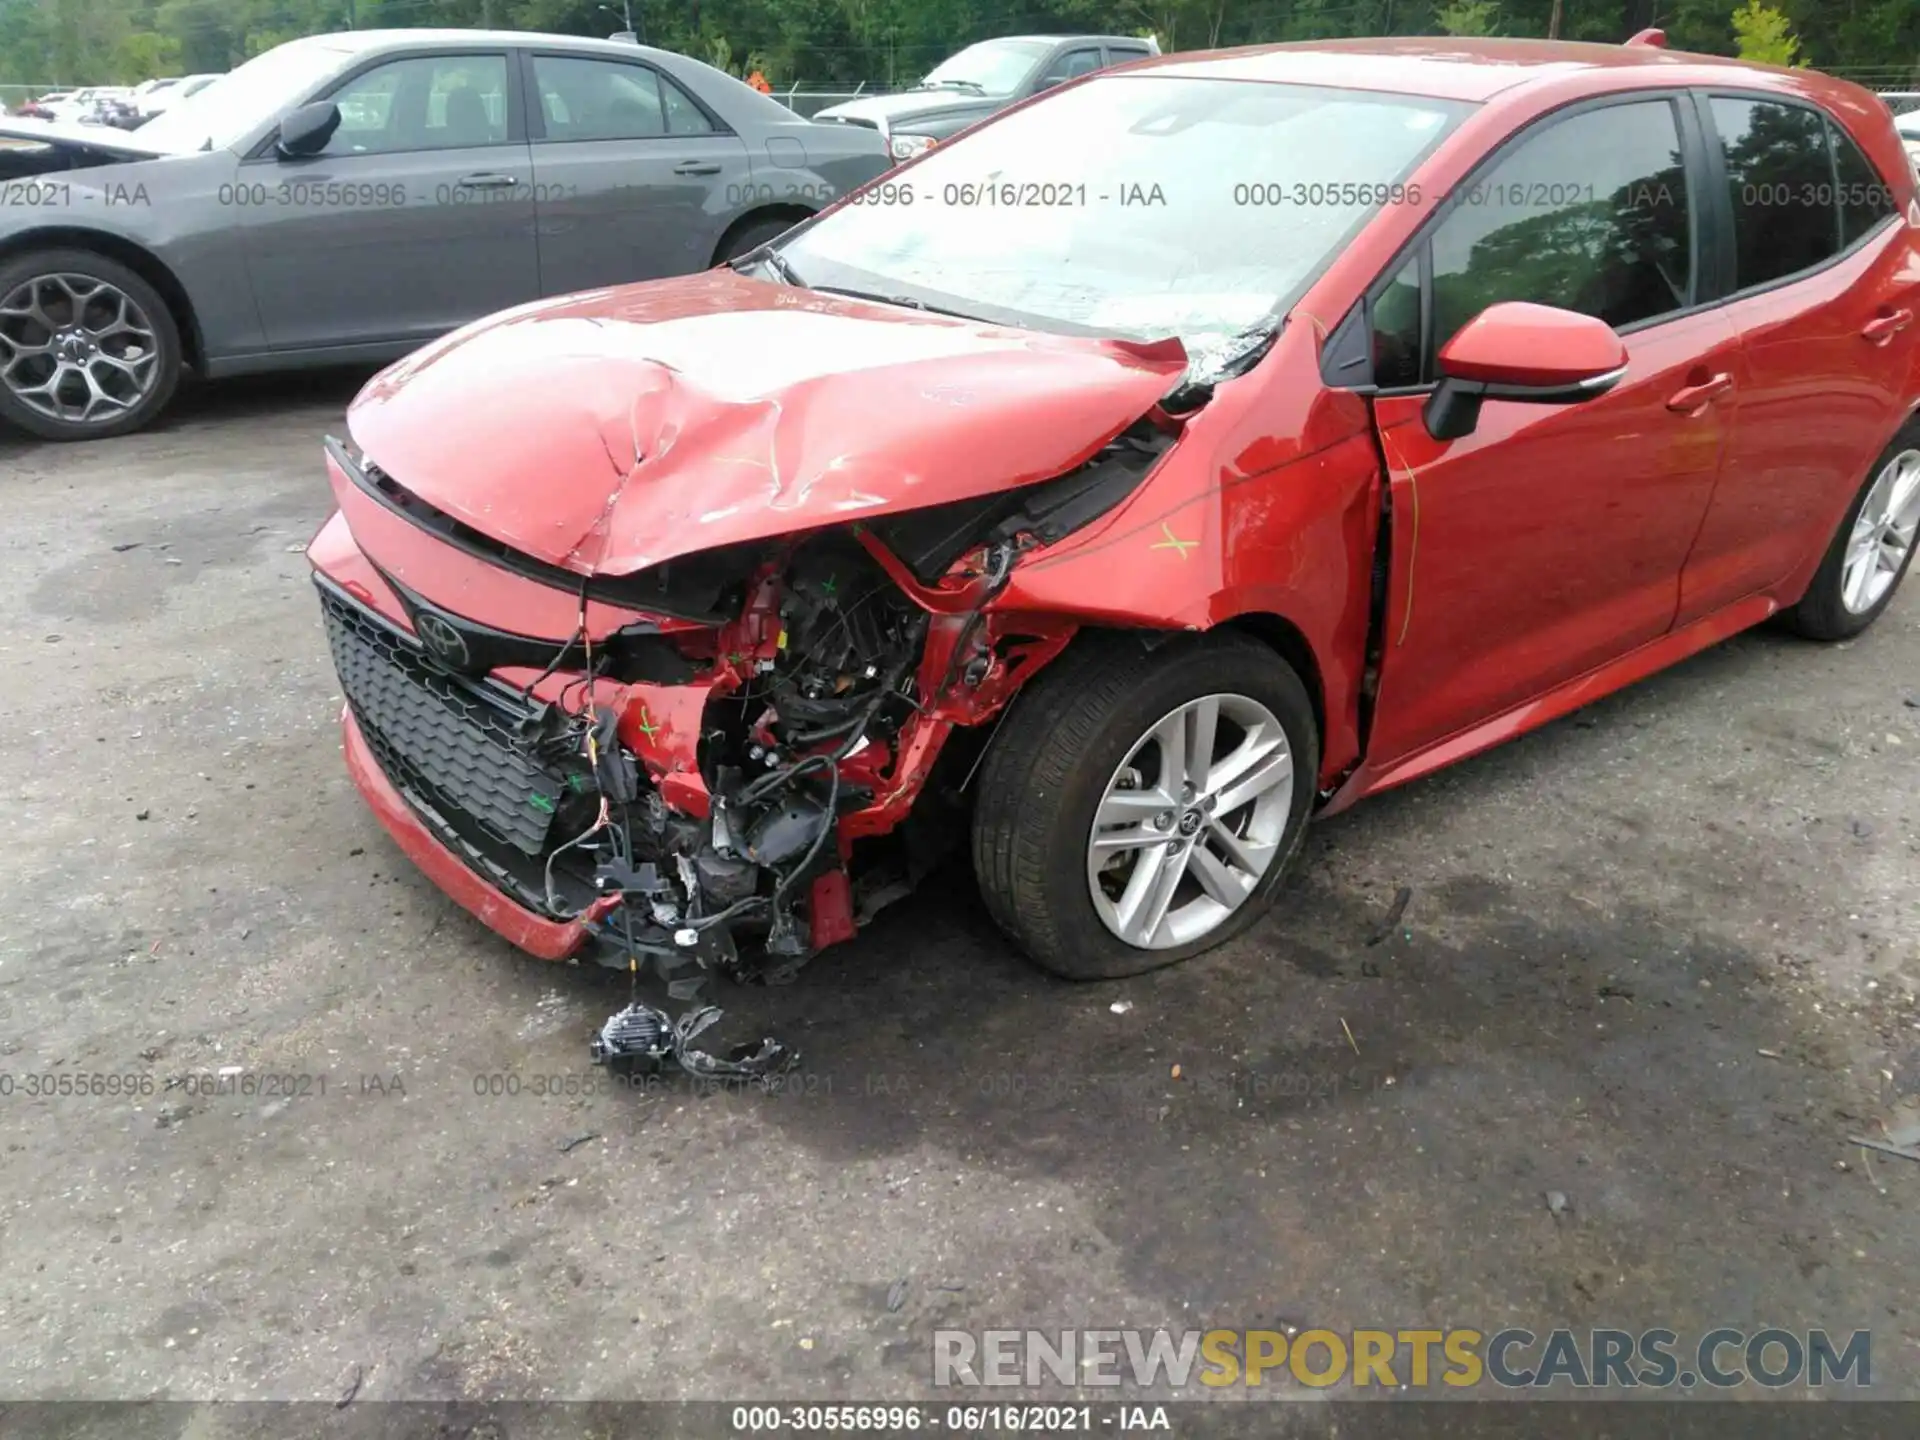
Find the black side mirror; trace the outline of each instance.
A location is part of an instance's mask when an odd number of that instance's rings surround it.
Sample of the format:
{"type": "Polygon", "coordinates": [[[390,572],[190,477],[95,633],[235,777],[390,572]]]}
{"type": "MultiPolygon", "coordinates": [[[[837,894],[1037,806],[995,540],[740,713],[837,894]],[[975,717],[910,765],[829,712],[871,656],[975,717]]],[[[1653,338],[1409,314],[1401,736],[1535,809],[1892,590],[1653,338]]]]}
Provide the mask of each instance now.
{"type": "Polygon", "coordinates": [[[324,149],[341,122],[341,114],[337,105],[330,101],[316,101],[291,110],[280,122],[276,151],[281,158],[294,159],[310,157],[324,149]]]}

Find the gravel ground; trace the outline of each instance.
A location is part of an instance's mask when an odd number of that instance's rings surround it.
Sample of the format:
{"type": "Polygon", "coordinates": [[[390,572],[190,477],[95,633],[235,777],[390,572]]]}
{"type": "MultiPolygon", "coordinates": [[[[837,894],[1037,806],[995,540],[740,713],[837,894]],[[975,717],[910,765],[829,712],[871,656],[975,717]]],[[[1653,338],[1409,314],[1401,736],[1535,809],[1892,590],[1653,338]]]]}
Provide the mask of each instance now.
{"type": "Polygon", "coordinates": [[[1920,602],[1910,590],[1866,638],[1830,649],[1756,632],[1521,741],[1315,827],[1282,912],[1224,951],[1145,980],[1075,988],[1032,972],[995,934],[962,871],[896,907],[785,991],[722,990],[732,1039],[772,1031],[802,1048],[806,1064],[787,1093],[534,1094],[590,1080],[585,1037],[627,994],[623,978],[521,958],[427,885],[363,810],[339,763],[335,687],[301,550],[329,505],[317,448],[360,376],[217,387],[154,434],[70,448],[0,438],[0,848],[0,1107],[0,1398],[897,1398],[928,1394],[935,1327],[1553,1325],[1871,1329],[1876,1392],[1920,1396],[1911,1277],[1920,1261],[1920,1165],[1846,1145],[1846,1137],[1911,1121],[1920,1075],[1915,859],[1920,830],[1920,602]],[[152,1094],[28,1096],[26,1076],[151,1076],[152,1094]],[[221,1071],[296,1077],[296,1095],[203,1094],[166,1078],[221,1071]],[[1413,892],[1401,923],[1371,946],[1400,886],[1413,892]]]}

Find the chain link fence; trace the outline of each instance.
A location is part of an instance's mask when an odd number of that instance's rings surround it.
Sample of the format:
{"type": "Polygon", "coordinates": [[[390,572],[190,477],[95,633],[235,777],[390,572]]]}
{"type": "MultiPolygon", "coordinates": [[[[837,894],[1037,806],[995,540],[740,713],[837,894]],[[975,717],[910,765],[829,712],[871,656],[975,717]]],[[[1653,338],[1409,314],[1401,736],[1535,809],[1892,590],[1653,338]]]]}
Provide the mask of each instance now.
{"type": "Polygon", "coordinates": [[[771,97],[783,103],[803,118],[810,118],[825,108],[848,101],[889,93],[887,87],[863,83],[851,90],[823,90],[811,89],[799,84],[784,89],[777,87],[771,92],[771,97]]]}

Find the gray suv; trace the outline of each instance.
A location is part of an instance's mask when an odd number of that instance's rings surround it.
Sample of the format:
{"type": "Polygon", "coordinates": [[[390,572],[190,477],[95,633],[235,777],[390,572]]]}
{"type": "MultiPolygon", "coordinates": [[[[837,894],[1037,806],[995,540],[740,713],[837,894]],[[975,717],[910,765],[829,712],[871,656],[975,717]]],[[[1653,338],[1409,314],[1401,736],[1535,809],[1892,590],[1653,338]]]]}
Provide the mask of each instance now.
{"type": "Polygon", "coordinates": [[[723,72],[682,56],[625,43],[512,32],[410,30],[315,36],[269,50],[130,133],[13,117],[0,123],[0,417],[48,439],[90,438],[137,430],[161,412],[185,369],[212,376],[335,362],[386,362],[467,321],[548,296],[698,271],[753,249],[888,168],[883,142],[873,132],[817,126],[723,72]]]}
{"type": "Polygon", "coordinates": [[[915,87],[903,93],[858,99],[821,110],[813,117],[817,123],[871,129],[883,136],[893,161],[905,161],[983,118],[1052,87],[1112,65],[1161,53],[1156,39],[1135,36],[1085,35],[1009,37],[979,42],[943,61],[915,87]]]}

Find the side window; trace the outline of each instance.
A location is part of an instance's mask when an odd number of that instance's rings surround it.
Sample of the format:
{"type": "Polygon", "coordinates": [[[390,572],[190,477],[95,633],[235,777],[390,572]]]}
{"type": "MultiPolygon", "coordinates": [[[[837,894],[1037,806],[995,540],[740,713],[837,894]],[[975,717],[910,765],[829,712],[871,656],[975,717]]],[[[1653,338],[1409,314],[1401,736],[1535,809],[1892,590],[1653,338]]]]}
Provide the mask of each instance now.
{"type": "Polygon", "coordinates": [[[340,109],[342,120],[323,153],[329,155],[370,154],[501,145],[507,142],[507,64],[504,56],[415,56],[379,65],[349,81],[331,96],[340,109]]]}
{"type": "Polygon", "coordinates": [[[649,139],[711,132],[713,127],[696,104],[671,81],[644,65],[561,56],[534,54],[531,59],[548,141],[596,141],[649,139]]]}
{"type": "Polygon", "coordinates": [[[1413,386],[1422,383],[1423,361],[1419,259],[1417,251],[1372,303],[1370,318],[1373,383],[1383,389],[1413,386]]]}
{"type": "Polygon", "coordinates": [[[1818,113],[1804,107],[1761,100],[1718,97],[1710,99],[1711,114],[1724,151],[1734,223],[1736,261],[1734,288],[1743,291],[1818,265],[1841,248],[1839,215],[1824,120],[1818,113]]]}
{"type": "Polygon", "coordinates": [[[673,135],[709,134],[714,132],[713,124],[690,96],[671,80],[662,74],[658,79],[668,132],[673,135]]]}
{"type": "Polygon", "coordinates": [[[1608,106],[1545,125],[1457,193],[1454,210],[1432,235],[1433,335],[1436,349],[1488,305],[1504,301],[1527,301],[1585,313],[1620,328],[1684,308],[1692,293],[1692,223],[1677,122],[1672,104],[1662,99],[1608,106]]]}
{"type": "Polygon", "coordinates": [[[403,73],[402,65],[386,65],[365,73],[332,97],[341,115],[341,121],[325,148],[327,154],[377,153],[401,148],[390,142],[389,126],[395,118],[394,101],[403,73]]]}
{"type": "Polygon", "coordinates": [[[1044,89],[1090,73],[1101,68],[1101,51],[1097,48],[1081,48],[1068,51],[1057,57],[1049,64],[1037,83],[1037,88],[1044,89]]]}
{"type": "Polygon", "coordinates": [[[1849,135],[1830,119],[1827,123],[1834,161],[1841,211],[1841,243],[1843,248],[1873,229],[1883,220],[1895,213],[1895,202],[1891,188],[1849,135]]]}

